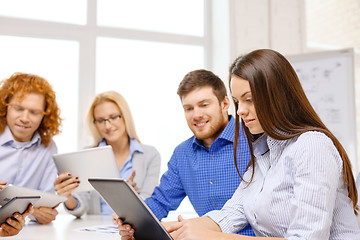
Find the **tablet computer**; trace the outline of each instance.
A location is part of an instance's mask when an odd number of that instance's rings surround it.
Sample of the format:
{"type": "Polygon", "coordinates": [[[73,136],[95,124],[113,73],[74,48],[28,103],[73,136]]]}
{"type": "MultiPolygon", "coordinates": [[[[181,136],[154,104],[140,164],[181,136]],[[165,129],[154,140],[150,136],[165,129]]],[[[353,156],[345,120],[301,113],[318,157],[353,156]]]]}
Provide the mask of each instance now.
{"type": "Polygon", "coordinates": [[[80,181],[79,186],[72,192],[78,192],[89,191],[94,190],[90,183],[88,182],[88,178],[94,177],[109,178],[120,178],[120,175],[113,151],[111,146],[108,146],[92,148],[82,150],[74,152],[53,155],[54,161],[59,173],[70,172],[74,176],[78,176],[80,181]]]}
{"type": "Polygon", "coordinates": [[[122,179],[89,178],[89,182],[102,197],[104,200],[119,217],[121,219],[132,226],[135,231],[134,236],[136,240],[172,240],[172,238],[139,195],[127,181],[122,179]]]}
{"type": "Polygon", "coordinates": [[[32,205],[37,208],[40,207],[46,207],[53,208],[65,201],[66,201],[67,197],[58,195],[54,193],[46,192],[34,189],[23,187],[12,185],[10,184],[0,191],[0,205],[3,205],[15,197],[20,197],[39,196],[39,199],[32,205]]]}
{"type": "Polygon", "coordinates": [[[26,197],[15,197],[10,200],[4,205],[0,208],[0,225],[5,222],[7,218],[12,217],[14,213],[19,212],[17,213],[23,214],[27,209],[30,203],[34,204],[40,197],[41,196],[30,196],[26,197]]]}

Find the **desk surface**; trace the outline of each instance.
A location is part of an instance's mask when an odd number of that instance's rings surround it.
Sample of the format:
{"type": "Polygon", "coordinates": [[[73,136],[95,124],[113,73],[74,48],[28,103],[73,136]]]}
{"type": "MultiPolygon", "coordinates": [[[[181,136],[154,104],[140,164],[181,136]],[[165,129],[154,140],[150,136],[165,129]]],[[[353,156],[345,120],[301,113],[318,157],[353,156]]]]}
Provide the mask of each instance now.
{"type": "Polygon", "coordinates": [[[111,215],[109,216],[94,215],[84,216],[79,219],[69,214],[59,214],[56,218],[56,220],[49,224],[45,225],[41,225],[37,223],[31,222],[27,222],[24,226],[23,230],[19,234],[15,236],[6,238],[7,239],[36,240],[50,240],[48,239],[57,240],[61,240],[84,239],[88,240],[97,239],[101,240],[104,239],[108,240],[115,239],[120,240],[120,236],[117,234],[105,234],[94,232],[75,231],[76,229],[93,226],[106,225],[113,225],[111,215]]]}

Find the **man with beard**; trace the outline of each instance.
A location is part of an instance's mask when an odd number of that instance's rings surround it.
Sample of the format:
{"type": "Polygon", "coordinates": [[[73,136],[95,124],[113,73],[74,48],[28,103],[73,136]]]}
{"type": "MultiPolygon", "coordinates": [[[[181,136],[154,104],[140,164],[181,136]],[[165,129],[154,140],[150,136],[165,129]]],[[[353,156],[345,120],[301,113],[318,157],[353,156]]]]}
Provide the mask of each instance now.
{"type": "MultiPolygon", "coordinates": [[[[176,210],[184,198],[188,197],[198,215],[201,216],[210,211],[221,209],[227,200],[231,198],[241,181],[234,166],[233,147],[235,119],[227,113],[230,105],[225,85],[222,80],[212,72],[205,70],[196,70],[187,74],[179,85],[177,93],[181,99],[187,123],[194,135],[176,147],[168,164],[168,170],[162,175],[159,186],[155,188],[152,196],[146,199],[146,203],[159,220],[167,216],[170,210],[176,210]]],[[[243,175],[250,159],[248,144],[241,128],[240,131],[237,159],[240,159],[238,166],[239,173],[243,175]]],[[[251,226],[249,225],[239,233],[254,236],[251,226]]],[[[114,219],[114,223],[121,225],[121,219],[114,219]]]]}

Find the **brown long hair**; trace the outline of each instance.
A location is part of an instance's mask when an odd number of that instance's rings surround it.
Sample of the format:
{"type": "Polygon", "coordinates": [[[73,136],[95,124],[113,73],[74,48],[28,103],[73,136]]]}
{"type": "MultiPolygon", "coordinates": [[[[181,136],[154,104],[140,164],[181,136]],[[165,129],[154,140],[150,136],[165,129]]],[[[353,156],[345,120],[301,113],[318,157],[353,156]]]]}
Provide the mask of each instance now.
{"type": "Polygon", "coordinates": [[[20,93],[20,99],[26,94],[32,93],[36,93],[44,95],[45,99],[45,107],[44,116],[40,125],[37,130],[41,138],[41,142],[47,147],[50,143],[53,137],[61,132],[60,128],[62,119],[60,117],[60,110],[56,101],[56,95],[54,91],[48,81],[41,77],[36,75],[18,72],[13,74],[10,78],[3,80],[0,84],[0,133],[2,133],[7,125],[6,117],[8,105],[11,99],[16,93],[20,93]]]}
{"type": "MultiPolygon", "coordinates": [[[[297,75],[291,65],[285,57],[276,51],[268,49],[260,49],[235,59],[229,70],[230,75],[229,82],[230,83],[232,74],[249,81],[249,83],[256,112],[258,119],[265,133],[272,138],[279,140],[284,140],[292,138],[308,131],[318,131],[324,133],[331,139],[338,151],[343,161],[343,180],[348,189],[348,196],[353,202],[353,206],[356,214],[358,196],[349,158],[343,147],[337,139],[329,130],[320,119],[308,100],[304,92],[297,75]]],[[[253,137],[242,121],[243,128],[247,137],[251,155],[249,166],[252,166],[253,172],[249,183],[253,180],[255,159],[253,152],[252,143],[253,137]]],[[[239,136],[239,115],[236,114],[235,136],[234,143],[234,154],[235,164],[237,167],[236,160],[237,143],[239,136]]],[[[237,106],[235,103],[235,109],[237,113],[237,106]]]]}

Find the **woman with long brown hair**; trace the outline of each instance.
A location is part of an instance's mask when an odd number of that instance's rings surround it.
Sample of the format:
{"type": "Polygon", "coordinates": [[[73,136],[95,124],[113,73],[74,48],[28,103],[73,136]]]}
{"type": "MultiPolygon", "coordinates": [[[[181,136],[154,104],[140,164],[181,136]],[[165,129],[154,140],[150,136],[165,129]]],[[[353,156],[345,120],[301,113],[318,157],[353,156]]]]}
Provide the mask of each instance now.
{"type": "MultiPolygon", "coordinates": [[[[211,212],[200,218],[185,220],[180,216],[178,222],[166,227],[174,239],[254,239],[250,237],[234,234],[250,223],[256,235],[255,239],[269,238],[270,239],[360,239],[360,231],[355,217],[357,209],[357,192],[348,156],[340,143],[321,121],[309,102],[301,86],[299,79],[288,61],[278,52],[267,49],[261,49],[237,58],[230,68],[230,88],[235,105],[238,129],[240,118],[249,142],[251,159],[246,173],[241,177],[243,180],[233,196],[221,210],[211,212]]],[[[132,235],[127,229],[128,225],[123,225],[121,231],[122,239],[131,239],[132,235]]]]}

